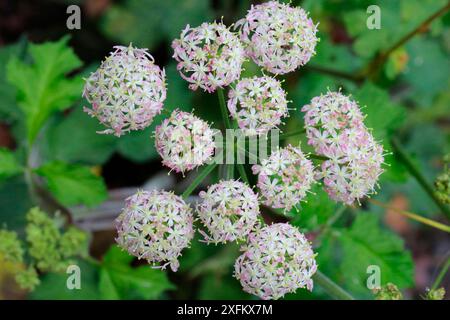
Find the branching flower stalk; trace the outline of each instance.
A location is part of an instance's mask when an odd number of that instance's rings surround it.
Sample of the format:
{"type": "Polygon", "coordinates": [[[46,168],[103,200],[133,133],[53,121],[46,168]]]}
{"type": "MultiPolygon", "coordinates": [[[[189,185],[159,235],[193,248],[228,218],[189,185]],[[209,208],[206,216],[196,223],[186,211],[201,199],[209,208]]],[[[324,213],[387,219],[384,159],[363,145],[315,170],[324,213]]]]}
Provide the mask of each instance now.
{"type": "MultiPolygon", "coordinates": [[[[289,223],[278,223],[266,225],[261,217],[260,204],[264,204],[276,210],[287,212],[304,198],[313,183],[322,179],[329,197],[348,205],[354,204],[374,192],[379,175],[383,172],[383,148],[364,124],[364,117],[357,103],[340,92],[329,92],[315,98],[300,110],[305,113],[305,129],[283,134],[282,139],[305,133],[315,154],[304,153],[299,146],[289,146],[271,151],[269,158],[254,166],[253,171],[259,181],[253,190],[242,164],[226,163],[225,179],[199,193],[200,200],[196,212],[204,227],[201,231],[207,243],[240,242],[242,254],[236,261],[234,276],[239,280],[244,290],[263,299],[277,299],[300,288],[313,290],[313,278],[332,296],[338,299],[352,299],[351,295],[318,271],[312,245],[303,233],[289,223]],[[235,180],[235,166],[243,181],[235,180]],[[320,167],[310,159],[321,161],[320,167]]],[[[186,26],[172,43],[178,71],[191,90],[201,89],[209,93],[217,91],[220,111],[226,131],[239,128],[245,135],[261,137],[280,125],[289,114],[287,95],[276,76],[291,72],[305,65],[315,54],[317,26],[303,9],[274,1],[250,7],[246,16],[235,24],[232,30],[220,22],[204,23],[197,27],[186,26]],[[241,78],[242,64],[247,59],[251,59],[264,70],[263,77],[241,78]],[[224,94],[225,87],[232,85],[228,95],[224,94]]],[[[165,190],[139,191],[127,200],[125,207],[117,220],[118,244],[132,255],[144,259],[157,268],[169,266],[174,272],[179,268],[178,258],[189,245],[194,233],[194,213],[185,201],[217,165],[212,157],[213,144],[211,131],[207,123],[189,113],[176,111],[156,129],[156,146],[164,164],[174,171],[183,173],[212,161],[202,169],[181,196],[165,190]],[[198,163],[191,163],[191,151],[201,156],[198,163]]],[[[105,133],[113,133],[117,136],[149,126],[155,115],[161,113],[166,94],[164,71],[156,65],[145,49],[130,48],[119,47],[87,81],[84,93],[92,104],[92,108],[84,110],[108,127],[105,133]]],[[[238,147],[233,138],[232,142],[227,141],[226,149],[234,155],[238,147]]],[[[244,146],[246,155],[257,160],[244,146]]]]}

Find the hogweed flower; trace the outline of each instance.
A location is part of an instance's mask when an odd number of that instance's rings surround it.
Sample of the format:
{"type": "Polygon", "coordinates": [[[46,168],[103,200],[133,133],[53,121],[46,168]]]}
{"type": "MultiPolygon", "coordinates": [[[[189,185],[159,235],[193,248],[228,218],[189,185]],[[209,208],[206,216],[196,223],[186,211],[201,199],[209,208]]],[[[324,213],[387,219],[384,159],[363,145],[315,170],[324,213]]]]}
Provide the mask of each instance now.
{"type": "Polygon", "coordinates": [[[155,130],[155,143],[156,149],[162,158],[162,163],[176,172],[185,172],[203,164],[209,160],[214,152],[215,147],[214,138],[214,132],[207,123],[194,115],[190,113],[177,110],[174,110],[169,118],[164,120],[155,130]]]}
{"type": "Polygon", "coordinates": [[[222,23],[213,22],[215,23],[204,23],[197,27],[192,28],[188,25],[181,33],[180,38],[173,41],[172,46],[174,50],[173,58],[178,62],[177,67],[180,73],[181,77],[190,83],[189,88],[196,91],[199,87],[208,92],[214,92],[218,87],[221,88],[228,85],[240,77],[241,70],[245,55],[243,47],[237,36],[233,33],[222,23]]]}
{"type": "Polygon", "coordinates": [[[318,96],[313,98],[310,104],[303,106],[302,111],[306,113],[304,117],[306,133],[308,140],[308,144],[312,145],[317,153],[326,156],[332,156],[338,144],[342,139],[351,141],[363,138],[366,129],[363,122],[364,118],[357,103],[340,92],[328,92],[327,94],[318,96]]]}
{"type": "Polygon", "coordinates": [[[199,194],[202,200],[198,207],[198,214],[201,221],[209,233],[201,232],[207,243],[225,243],[230,241],[241,240],[247,236],[258,224],[259,207],[257,196],[250,187],[240,181],[232,180],[222,181],[209,187],[207,191],[204,191],[199,194]]]}
{"type": "Polygon", "coordinates": [[[262,200],[265,205],[275,208],[284,208],[285,212],[290,211],[292,207],[301,201],[306,195],[315,181],[314,167],[312,162],[306,157],[300,149],[290,145],[272,152],[269,158],[262,160],[261,165],[254,165],[252,168],[254,174],[258,174],[258,181],[257,185],[260,191],[262,200]]]}
{"type": "Polygon", "coordinates": [[[234,275],[240,282],[244,291],[257,296],[265,300],[274,299],[278,299],[289,293],[295,292],[299,288],[306,288],[312,292],[313,286],[313,282],[312,277],[317,269],[314,253],[309,242],[301,232],[296,228],[287,223],[277,223],[260,229],[250,234],[248,238],[248,243],[241,248],[243,254],[235,261],[235,271],[234,275]]]}
{"type": "Polygon", "coordinates": [[[141,259],[147,260],[150,264],[159,263],[163,263],[160,268],[165,268],[168,264],[174,272],[179,268],[178,258],[184,248],[188,247],[194,235],[192,209],[185,203],[181,197],[176,195],[172,192],[153,190],[155,191],[139,191],[135,194],[126,200],[126,205],[121,214],[116,220],[116,226],[118,234],[116,240],[119,245],[131,254],[141,259]]]}
{"type": "Polygon", "coordinates": [[[155,116],[161,112],[166,95],[165,72],[155,65],[153,57],[144,49],[133,48],[130,43],[130,47],[115,46],[115,51],[103,61],[100,67],[86,80],[83,95],[92,106],[92,109],[85,107],[84,111],[96,118],[104,125],[110,129],[98,133],[114,134],[120,136],[132,130],[142,130],[151,124],[155,116]]]}
{"type": "Polygon", "coordinates": [[[384,163],[383,148],[380,144],[376,143],[372,135],[366,130],[363,134],[364,138],[359,141],[354,142],[343,140],[337,144],[335,153],[329,157],[330,159],[323,162],[321,168],[322,169],[321,176],[324,182],[324,189],[332,199],[343,202],[350,205],[364,197],[369,195],[375,192],[375,188],[379,177],[383,172],[382,164],[384,163]]]}
{"type": "Polygon", "coordinates": [[[298,7],[292,7],[287,4],[283,4],[276,1],[272,1],[257,5],[252,6],[245,17],[236,23],[236,28],[239,28],[241,39],[246,46],[246,54],[257,64],[274,74],[284,74],[293,71],[299,67],[305,65],[315,53],[315,48],[318,38],[316,37],[317,27],[302,8],[298,7]]]}
{"type": "Polygon", "coordinates": [[[339,92],[328,92],[328,94],[313,98],[309,105],[305,105],[302,109],[306,113],[304,118],[308,144],[312,145],[317,153],[330,158],[322,163],[320,177],[324,179],[325,191],[335,200],[350,204],[374,192],[377,181],[383,171],[382,166],[384,159],[382,146],[378,144],[363,122],[364,118],[357,103],[339,92]]]}
{"type": "Polygon", "coordinates": [[[244,135],[251,136],[264,134],[281,124],[281,118],[288,115],[286,92],[283,90],[279,81],[271,77],[264,76],[262,77],[244,78],[238,82],[235,88],[229,91],[228,108],[232,117],[237,120],[238,126],[243,131],[244,135]]]}

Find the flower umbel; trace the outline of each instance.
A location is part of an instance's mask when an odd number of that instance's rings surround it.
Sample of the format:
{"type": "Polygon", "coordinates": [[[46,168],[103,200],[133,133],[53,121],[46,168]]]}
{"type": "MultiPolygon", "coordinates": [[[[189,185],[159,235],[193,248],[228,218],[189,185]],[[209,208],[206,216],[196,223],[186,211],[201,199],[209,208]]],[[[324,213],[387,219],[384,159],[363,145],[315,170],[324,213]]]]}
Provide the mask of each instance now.
{"type": "Polygon", "coordinates": [[[337,150],[337,145],[341,140],[350,141],[357,139],[361,140],[362,136],[366,130],[363,122],[364,117],[357,103],[340,92],[328,92],[324,95],[321,95],[313,98],[310,104],[303,106],[302,111],[306,113],[304,117],[306,134],[308,138],[308,144],[312,145],[319,154],[329,157],[333,156],[337,150]]]}
{"type": "Polygon", "coordinates": [[[317,27],[302,8],[298,7],[292,7],[287,4],[283,4],[276,1],[271,1],[258,5],[252,6],[245,18],[240,20],[236,23],[236,27],[240,29],[240,36],[246,47],[246,54],[257,64],[274,74],[284,74],[293,71],[299,67],[305,65],[315,53],[315,48],[318,38],[316,37],[317,27]]]}
{"type": "Polygon", "coordinates": [[[289,293],[294,292],[299,288],[305,287],[311,291],[313,287],[313,282],[312,277],[317,269],[314,253],[309,242],[301,232],[296,228],[287,223],[277,223],[260,229],[249,235],[247,244],[242,247],[243,254],[235,261],[235,277],[240,281],[244,291],[256,295],[265,300],[274,299],[278,299],[289,293]]]}
{"type": "Polygon", "coordinates": [[[194,234],[192,209],[185,203],[181,197],[176,195],[172,192],[153,190],[155,191],[139,191],[135,194],[126,200],[126,205],[121,214],[116,220],[116,226],[118,234],[116,241],[120,246],[134,256],[145,259],[151,264],[158,263],[164,263],[160,268],[165,268],[168,264],[174,272],[179,268],[178,258],[184,248],[188,247],[194,234]]]}
{"type": "Polygon", "coordinates": [[[161,112],[166,95],[165,72],[155,65],[153,57],[144,49],[130,47],[115,46],[115,51],[103,61],[100,67],[86,80],[83,95],[92,105],[91,109],[85,107],[84,110],[90,115],[97,118],[102,124],[109,128],[99,133],[113,134],[120,136],[132,130],[141,130],[150,125],[154,117],[161,112]]]}
{"type": "Polygon", "coordinates": [[[212,243],[221,243],[244,239],[258,224],[259,207],[257,196],[250,187],[239,181],[230,180],[226,181],[222,181],[209,187],[207,191],[199,194],[202,199],[201,203],[198,207],[198,214],[200,219],[209,232],[207,233],[200,231],[205,237],[205,242],[212,243]]]}
{"type": "Polygon", "coordinates": [[[357,103],[339,92],[328,92],[327,94],[313,98],[310,104],[303,107],[302,111],[306,112],[305,117],[305,126],[308,139],[308,144],[312,145],[317,153],[330,159],[322,163],[320,177],[324,179],[325,190],[334,200],[341,201],[347,204],[352,204],[365,196],[374,192],[377,181],[383,171],[382,166],[384,159],[382,146],[378,144],[363,122],[364,118],[357,103]]]}
{"type": "Polygon", "coordinates": [[[185,172],[203,164],[210,159],[215,150],[214,136],[214,132],[207,123],[194,115],[190,113],[174,110],[169,119],[165,119],[161,125],[156,128],[155,133],[155,142],[156,148],[163,160],[162,163],[166,166],[177,172],[185,172]]]}
{"type": "Polygon", "coordinates": [[[173,56],[178,63],[177,68],[180,72],[181,77],[190,83],[189,88],[196,91],[199,87],[208,92],[214,92],[218,87],[221,88],[228,85],[239,78],[243,61],[245,56],[243,47],[237,36],[233,33],[222,23],[213,22],[215,23],[204,23],[197,27],[192,28],[188,25],[181,33],[180,38],[173,41],[172,46],[174,50],[173,56]]]}
{"type": "Polygon", "coordinates": [[[235,88],[229,91],[228,108],[232,117],[237,120],[238,125],[245,135],[250,136],[264,134],[281,124],[281,118],[288,115],[286,92],[283,90],[279,81],[271,77],[264,76],[262,77],[244,78],[238,82],[235,88]]]}
{"type": "Polygon", "coordinates": [[[261,165],[254,165],[252,168],[253,172],[258,175],[258,185],[263,203],[274,208],[284,208],[285,212],[288,211],[305,197],[315,180],[313,163],[307,158],[299,148],[288,145],[287,147],[279,149],[273,152],[268,159],[262,160],[261,165]]]}
{"type": "MultiPolygon", "coordinates": [[[[332,199],[343,202],[350,205],[362,198],[375,192],[375,188],[379,177],[383,172],[382,164],[384,163],[383,148],[380,144],[376,143],[372,135],[365,130],[363,143],[359,144],[355,143],[344,147],[339,147],[339,152],[333,157],[323,162],[321,167],[322,171],[321,175],[324,180],[325,190],[332,199]],[[347,151],[341,151],[347,148],[347,151]]],[[[343,141],[337,145],[343,144],[343,141]]]]}

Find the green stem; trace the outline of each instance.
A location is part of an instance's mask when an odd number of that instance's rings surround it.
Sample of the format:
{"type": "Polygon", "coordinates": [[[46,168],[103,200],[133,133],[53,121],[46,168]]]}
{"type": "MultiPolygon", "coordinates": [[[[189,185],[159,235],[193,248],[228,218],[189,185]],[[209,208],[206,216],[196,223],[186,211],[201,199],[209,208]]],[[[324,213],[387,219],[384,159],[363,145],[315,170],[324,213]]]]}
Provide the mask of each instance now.
{"type": "Polygon", "coordinates": [[[352,73],[352,74],[333,69],[327,68],[317,65],[308,65],[310,66],[306,66],[306,69],[316,72],[333,76],[334,77],[342,78],[348,80],[356,82],[360,82],[362,79],[356,73],[352,73]]]}
{"type": "Polygon", "coordinates": [[[320,160],[326,161],[324,160],[329,160],[329,158],[325,156],[314,154],[310,153],[308,156],[310,157],[308,158],[320,160]]]}
{"type": "Polygon", "coordinates": [[[227,129],[231,129],[232,128],[230,120],[228,115],[227,108],[225,103],[225,99],[223,89],[219,88],[217,90],[219,101],[219,103],[222,115],[225,125],[225,126],[227,129]]]}
{"type": "Polygon", "coordinates": [[[450,233],[450,226],[441,223],[418,215],[414,213],[407,211],[398,209],[385,204],[376,200],[372,199],[368,199],[369,202],[389,210],[391,210],[395,212],[405,216],[411,219],[416,221],[427,225],[443,231],[449,233],[450,233]]]}
{"type": "Polygon", "coordinates": [[[29,195],[31,200],[33,204],[39,206],[40,204],[40,200],[36,189],[35,186],[33,178],[33,173],[31,168],[27,166],[24,171],[24,175],[25,181],[27,185],[29,195]]]}
{"type": "Polygon", "coordinates": [[[197,177],[194,180],[183,193],[182,196],[185,199],[187,199],[199,184],[207,177],[209,173],[211,173],[213,169],[218,165],[214,162],[204,167],[197,177]]]}
{"type": "Polygon", "coordinates": [[[434,190],[422,174],[417,168],[403,149],[397,140],[394,137],[391,141],[391,144],[395,152],[402,162],[407,169],[425,191],[435,203],[440,210],[450,219],[450,211],[447,206],[440,202],[435,193],[434,190]]]}
{"type": "Polygon", "coordinates": [[[234,179],[234,164],[228,164],[226,168],[226,172],[225,176],[226,180],[230,180],[234,179]]]}
{"type": "Polygon", "coordinates": [[[341,300],[354,300],[354,297],[351,295],[338,285],[325,275],[318,270],[317,271],[313,278],[315,282],[331,296],[336,299],[341,300]]]}
{"type": "Polygon", "coordinates": [[[237,167],[240,175],[243,181],[248,185],[250,185],[249,180],[245,171],[244,165],[242,164],[237,164],[237,167]]]}
{"type": "Polygon", "coordinates": [[[304,134],[306,133],[306,129],[300,129],[302,130],[297,130],[290,132],[284,133],[279,135],[279,139],[282,140],[284,140],[290,137],[304,134]]]}
{"type": "Polygon", "coordinates": [[[431,290],[436,290],[442,281],[450,266],[450,258],[448,258],[446,262],[435,280],[431,288],[431,290]]]}

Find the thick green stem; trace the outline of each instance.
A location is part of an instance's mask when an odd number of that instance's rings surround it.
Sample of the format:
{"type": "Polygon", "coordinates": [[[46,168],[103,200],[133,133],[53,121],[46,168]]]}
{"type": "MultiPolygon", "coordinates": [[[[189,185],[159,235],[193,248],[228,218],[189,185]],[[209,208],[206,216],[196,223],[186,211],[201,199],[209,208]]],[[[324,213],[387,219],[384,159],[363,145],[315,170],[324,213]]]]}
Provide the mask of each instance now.
{"type": "Polygon", "coordinates": [[[442,203],[437,197],[433,188],[428,182],[409,157],[396,139],[392,139],[391,144],[395,152],[402,162],[407,169],[425,191],[435,203],[440,210],[446,215],[446,217],[450,219],[450,211],[447,206],[442,203]]]}
{"type": "Polygon", "coordinates": [[[227,108],[225,103],[225,99],[223,89],[219,88],[217,90],[219,101],[219,103],[222,115],[225,125],[225,126],[227,129],[231,129],[232,128],[230,120],[228,115],[227,108]]]}
{"type": "Polygon", "coordinates": [[[194,180],[183,193],[182,196],[186,200],[196,188],[212,171],[217,165],[218,164],[214,162],[204,167],[197,177],[194,180]]]}
{"type": "Polygon", "coordinates": [[[352,296],[342,288],[318,270],[315,274],[313,278],[314,281],[331,296],[336,299],[339,300],[354,300],[354,297],[352,296]]]}
{"type": "Polygon", "coordinates": [[[225,176],[226,180],[230,180],[234,179],[234,164],[228,164],[226,168],[226,172],[225,176]]]}
{"type": "Polygon", "coordinates": [[[32,170],[30,167],[26,167],[24,171],[25,182],[26,182],[30,198],[33,204],[39,206],[40,204],[40,200],[34,183],[32,170]]]}
{"type": "Polygon", "coordinates": [[[245,183],[249,185],[249,180],[245,171],[244,165],[242,164],[237,164],[237,167],[240,175],[242,179],[245,183]]]}

